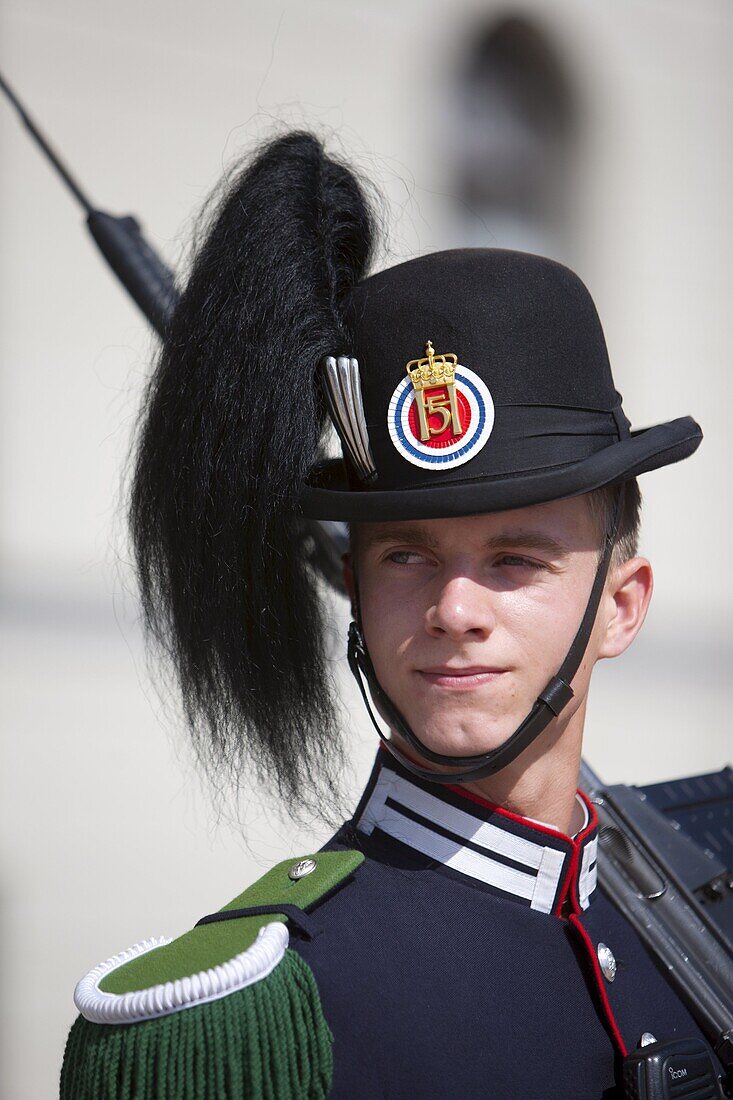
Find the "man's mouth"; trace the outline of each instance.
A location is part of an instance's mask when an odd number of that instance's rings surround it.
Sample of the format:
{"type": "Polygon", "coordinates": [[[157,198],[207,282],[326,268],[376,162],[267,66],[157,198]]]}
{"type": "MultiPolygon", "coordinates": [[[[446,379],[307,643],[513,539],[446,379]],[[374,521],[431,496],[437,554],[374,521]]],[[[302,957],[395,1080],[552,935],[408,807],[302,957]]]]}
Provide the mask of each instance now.
{"type": "Polygon", "coordinates": [[[467,666],[447,666],[435,666],[417,670],[421,678],[427,683],[437,687],[461,690],[467,690],[491,683],[496,680],[508,670],[504,668],[477,665],[467,666]]]}

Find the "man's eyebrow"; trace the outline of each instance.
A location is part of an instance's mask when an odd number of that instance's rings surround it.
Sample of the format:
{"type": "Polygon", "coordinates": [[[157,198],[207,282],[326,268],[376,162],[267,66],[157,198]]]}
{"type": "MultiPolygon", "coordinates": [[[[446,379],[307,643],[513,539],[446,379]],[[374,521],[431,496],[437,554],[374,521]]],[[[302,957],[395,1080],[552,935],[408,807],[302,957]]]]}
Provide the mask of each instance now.
{"type": "MultiPolygon", "coordinates": [[[[484,544],[488,550],[505,549],[509,547],[521,548],[547,554],[553,557],[566,557],[571,549],[561,541],[543,532],[529,529],[510,529],[489,537],[484,544]]],[[[393,543],[418,544],[433,549],[439,548],[439,541],[431,531],[420,525],[410,525],[398,526],[390,525],[371,529],[371,525],[363,525],[360,532],[363,543],[370,546],[393,543]]]]}
{"type": "Polygon", "coordinates": [[[438,543],[434,535],[426,528],[420,525],[411,525],[397,526],[391,522],[389,526],[381,527],[370,524],[362,525],[359,532],[359,538],[365,545],[375,545],[398,542],[419,544],[433,549],[437,547],[438,543]]]}
{"type": "Polygon", "coordinates": [[[501,549],[510,546],[518,546],[559,557],[567,556],[571,549],[563,542],[543,532],[533,530],[517,529],[503,532],[487,539],[485,544],[488,549],[501,549]]]}

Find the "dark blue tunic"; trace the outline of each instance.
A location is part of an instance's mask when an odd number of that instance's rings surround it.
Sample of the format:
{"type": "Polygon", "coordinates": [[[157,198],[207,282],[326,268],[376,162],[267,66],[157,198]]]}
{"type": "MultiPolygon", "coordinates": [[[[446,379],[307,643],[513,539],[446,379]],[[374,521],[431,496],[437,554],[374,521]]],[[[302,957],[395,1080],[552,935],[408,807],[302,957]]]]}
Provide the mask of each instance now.
{"type": "Polygon", "coordinates": [[[381,752],[354,820],[340,830],[326,848],[358,848],[367,857],[351,881],[312,912],[318,933],[310,942],[293,935],[291,942],[315,973],[326,1018],[334,1035],[334,1099],[493,1097],[509,1100],[587,1100],[614,1097],[614,1062],[650,1031],[659,1041],[701,1034],[628,923],[595,884],[596,820],[593,808],[582,795],[588,823],[574,839],[457,791],[420,782],[381,752]],[[608,946],[617,965],[613,982],[602,974],[597,953],[599,942],[608,946]]]}

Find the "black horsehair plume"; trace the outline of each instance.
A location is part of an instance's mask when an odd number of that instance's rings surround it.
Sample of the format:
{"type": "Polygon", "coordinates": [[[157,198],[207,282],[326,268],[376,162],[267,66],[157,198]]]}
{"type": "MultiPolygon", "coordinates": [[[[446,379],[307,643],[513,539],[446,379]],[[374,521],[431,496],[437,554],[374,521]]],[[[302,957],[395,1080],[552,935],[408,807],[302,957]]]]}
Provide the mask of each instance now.
{"type": "Polygon", "coordinates": [[[147,388],[134,453],[129,518],[146,630],[172,663],[179,682],[185,715],[201,758],[215,773],[222,764],[236,773],[247,761],[283,797],[302,809],[327,804],[333,796],[341,745],[325,647],[325,621],[317,586],[304,555],[297,500],[301,479],[316,458],[328,420],[316,373],[324,357],[351,353],[351,343],[342,318],[345,298],[367,271],[374,239],[374,221],[362,187],[349,169],[326,154],[320,141],[309,133],[295,132],[268,142],[236,175],[215,206],[147,388]]]}

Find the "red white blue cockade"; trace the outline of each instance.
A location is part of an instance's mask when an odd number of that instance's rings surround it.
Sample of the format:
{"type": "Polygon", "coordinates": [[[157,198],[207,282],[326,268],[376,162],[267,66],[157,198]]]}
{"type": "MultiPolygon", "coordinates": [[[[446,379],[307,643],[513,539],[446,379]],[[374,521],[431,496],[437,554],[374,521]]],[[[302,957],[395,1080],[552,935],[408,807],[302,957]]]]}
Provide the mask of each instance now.
{"type": "Polygon", "coordinates": [[[396,449],[405,460],[418,467],[434,470],[447,469],[464,464],[474,458],[487,442],[494,426],[494,404],[488,387],[476,373],[456,363],[454,375],[454,403],[451,408],[449,384],[427,385],[421,390],[417,390],[409,373],[397,384],[388,407],[387,422],[391,439],[396,449]],[[423,402],[425,418],[421,431],[419,402],[423,402]],[[458,415],[458,424],[455,423],[454,410],[458,415]],[[426,425],[428,438],[423,438],[426,425]]]}

